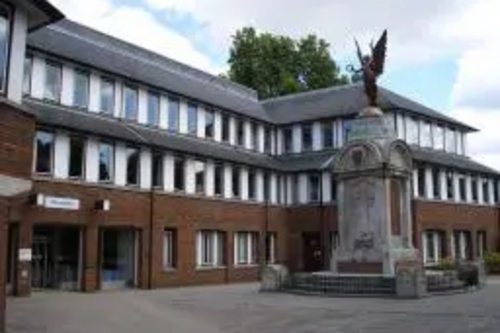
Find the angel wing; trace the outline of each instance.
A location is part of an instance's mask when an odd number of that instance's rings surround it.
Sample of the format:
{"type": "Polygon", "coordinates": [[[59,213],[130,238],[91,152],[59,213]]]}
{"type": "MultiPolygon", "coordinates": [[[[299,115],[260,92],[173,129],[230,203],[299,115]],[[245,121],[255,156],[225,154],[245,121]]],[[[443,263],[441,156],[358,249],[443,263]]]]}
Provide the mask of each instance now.
{"type": "Polygon", "coordinates": [[[386,53],[387,45],[387,30],[384,30],[383,34],[382,35],[376,44],[372,49],[372,58],[374,66],[373,68],[376,75],[380,75],[383,73],[384,69],[386,53]]]}

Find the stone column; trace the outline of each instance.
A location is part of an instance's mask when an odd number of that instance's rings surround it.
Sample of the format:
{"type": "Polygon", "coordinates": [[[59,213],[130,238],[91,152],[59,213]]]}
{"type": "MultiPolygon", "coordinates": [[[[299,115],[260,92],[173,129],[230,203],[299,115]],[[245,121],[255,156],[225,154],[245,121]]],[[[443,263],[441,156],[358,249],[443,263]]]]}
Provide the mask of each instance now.
{"type": "Polygon", "coordinates": [[[89,224],[85,229],[84,234],[84,254],[83,281],[83,291],[88,292],[92,292],[98,289],[98,278],[100,271],[98,256],[99,254],[98,249],[100,248],[99,243],[99,231],[97,225],[93,224],[89,224]]]}
{"type": "MultiPolygon", "coordinates": [[[[32,269],[31,261],[17,261],[17,270],[15,286],[14,290],[16,296],[28,296],[31,294],[32,274],[32,269]]],[[[32,249],[33,229],[33,224],[28,220],[23,219],[20,224],[19,233],[19,242],[18,251],[21,249],[32,249]]]]}
{"type": "Polygon", "coordinates": [[[7,269],[6,265],[7,249],[7,218],[8,216],[7,201],[4,197],[0,197],[0,333],[4,333],[5,323],[6,295],[6,273],[7,269]]]}

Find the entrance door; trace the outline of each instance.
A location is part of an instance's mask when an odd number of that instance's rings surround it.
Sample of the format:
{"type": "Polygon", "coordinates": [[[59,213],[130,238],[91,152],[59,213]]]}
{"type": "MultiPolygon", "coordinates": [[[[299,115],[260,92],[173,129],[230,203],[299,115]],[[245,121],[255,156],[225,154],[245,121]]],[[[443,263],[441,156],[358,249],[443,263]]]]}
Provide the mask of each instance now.
{"type": "Polygon", "coordinates": [[[322,264],[321,239],[321,234],[318,232],[308,232],[302,234],[303,244],[303,270],[307,272],[311,272],[318,271],[322,270],[323,265],[322,264]]]}
{"type": "Polygon", "coordinates": [[[50,241],[50,238],[44,235],[34,235],[33,243],[32,256],[32,288],[37,289],[49,288],[51,286],[52,274],[52,263],[50,259],[52,250],[52,245],[50,241]]]}
{"type": "Polygon", "coordinates": [[[110,228],[106,229],[102,229],[100,233],[101,263],[101,289],[129,288],[135,286],[136,276],[135,272],[136,268],[135,262],[136,252],[136,234],[134,230],[128,229],[115,229],[110,228]]]}

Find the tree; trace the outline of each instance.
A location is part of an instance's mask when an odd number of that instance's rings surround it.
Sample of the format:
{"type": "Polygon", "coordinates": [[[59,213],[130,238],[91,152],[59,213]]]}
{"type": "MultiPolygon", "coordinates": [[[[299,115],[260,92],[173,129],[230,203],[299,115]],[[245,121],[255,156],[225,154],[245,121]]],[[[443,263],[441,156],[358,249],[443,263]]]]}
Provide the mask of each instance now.
{"type": "Polygon", "coordinates": [[[348,78],[344,75],[340,75],[340,71],[334,60],[330,56],[328,43],[324,40],[312,35],[296,40],[289,37],[267,33],[258,34],[253,27],[246,27],[237,31],[233,38],[228,62],[229,68],[228,77],[234,81],[254,89],[258,92],[259,98],[264,99],[303,91],[312,90],[348,83],[348,78]]]}

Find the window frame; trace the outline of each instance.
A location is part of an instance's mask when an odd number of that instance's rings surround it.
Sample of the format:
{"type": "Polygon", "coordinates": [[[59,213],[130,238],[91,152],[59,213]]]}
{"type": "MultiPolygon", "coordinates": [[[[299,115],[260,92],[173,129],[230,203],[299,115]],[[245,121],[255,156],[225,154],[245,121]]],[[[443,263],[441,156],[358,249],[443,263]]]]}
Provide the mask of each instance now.
{"type": "Polygon", "coordinates": [[[5,9],[6,15],[6,21],[5,55],[5,63],[4,68],[0,69],[2,71],[3,71],[2,75],[4,79],[4,82],[0,82],[0,93],[4,95],[8,95],[8,85],[10,78],[11,59],[12,49],[12,40],[14,29],[14,13],[15,9],[13,5],[2,2],[0,2],[0,9],[5,9]]]}
{"type": "Polygon", "coordinates": [[[169,96],[168,99],[167,123],[167,131],[171,132],[172,133],[179,133],[180,127],[180,110],[181,102],[180,98],[173,96],[169,96]],[[173,119],[172,114],[175,114],[175,123],[171,120],[173,119]],[[174,109],[173,107],[175,104],[176,108],[174,109]],[[171,125],[175,125],[174,127],[173,129],[171,125]]]}
{"type": "Polygon", "coordinates": [[[207,161],[199,159],[195,159],[194,162],[195,164],[193,165],[195,182],[195,193],[198,195],[206,195],[207,185],[207,161]],[[199,162],[201,166],[202,164],[202,170],[197,172],[196,168],[196,164],[198,164],[199,162]],[[201,172],[202,180],[202,185],[198,184],[199,179],[198,178],[200,172],[201,172]],[[200,191],[199,186],[201,186],[201,190],[200,191]]]}
{"type": "Polygon", "coordinates": [[[139,146],[133,145],[127,145],[125,149],[126,162],[125,164],[126,170],[125,174],[126,178],[126,186],[129,187],[139,187],[141,182],[141,149],[139,146]],[[130,158],[133,156],[128,154],[128,152],[133,150],[135,155],[136,153],[137,155],[137,159],[135,169],[136,176],[135,174],[136,181],[131,183],[129,178],[130,158]]]}
{"type": "Polygon", "coordinates": [[[146,117],[147,115],[146,125],[155,128],[160,126],[161,101],[161,94],[158,92],[152,90],[148,90],[147,95],[147,104],[146,117]],[[155,120],[156,120],[153,124],[150,117],[151,115],[150,105],[151,106],[150,102],[152,97],[157,99],[156,100],[157,102],[156,106],[155,115],[155,120]]]}
{"type": "Polygon", "coordinates": [[[160,151],[153,151],[151,157],[151,175],[152,179],[151,180],[151,184],[152,188],[161,189],[163,188],[165,183],[164,178],[164,153],[160,151]],[[159,174],[159,175],[155,175],[155,158],[160,158],[160,166],[158,170],[159,174]],[[155,179],[159,176],[160,182],[159,180],[159,184],[155,183],[155,179]]]}
{"type": "Polygon", "coordinates": [[[114,142],[106,140],[100,140],[98,144],[98,157],[97,161],[98,165],[98,183],[105,184],[109,184],[114,183],[116,174],[115,170],[116,164],[116,146],[114,142]],[[111,147],[111,163],[109,172],[108,172],[110,175],[109,179],[103,180],[101,179],[100,168],[100,155],[101,147],[105,145],[111,147]]]}
{"type": "Polygon", "coordinates": [[[136,85],[129,83],[124,83],[122,87],[122,108],[121,112],[122,114],[122,119],[127,120],[125,121],[137,122],[138,118],[139,110],[139,89],[136,85]],[[131,91],[135,92],[135,105],[133,113],[133,118],[129,118],[127,115],[127,102],[126,93],[127,91],[131,91]]]}
{"type": "Polygon", "coordinates": [[[313,150],[313,133],[314,129],[313,128],[313,124],[309,123],[305,124],[301,124],[301,150],[304,152],[308,152],[313,150]],[[306,133],[310,133],[308,137],[307,138],[306,133]],[[307,141],[308,145],[306,147],[306,143],[307,141]],[[309,138],[308,139],[308,140],[305,139],[309,138]]]}
{"type": "Polygon", "coordinates": [[[75,68],[73,72],[74,73],[73,82],[73,86],[72,105],[76,108],[82,110],[87,110],[89,109],[90,99],[90,82],[91,78],[90,74],[88,70],[77,68],[75,68]],[[85,89],[86,89],[85,105],[78,105],[76,102],[77,96],[76,98],[77,92],[77,78],[78,76],[87,78],[86,79],[86,85],[85,89]]]}
{"type": "Polygon", "coordinates": [[[32,54],[28,53],[27,53],[24,60],[23,67],[23,80],[22,95],[25,96],[31,96],[32,86],[33,66],[34,58],[32,54]],[[26,61],[29,60],[29,68],[27,71],[26,65],[26,61]],[[26,81],[26,77],[27,79],[27,84],[26,81]]]}
{"type": "Polygon", "coordinates": [[[114,115],[116,106],[116,81],[113,79],[108,77],[102,76],[100,77],[99,96],[99,114],[110,115],[110,116],[114,115]],[[105,110],[103,107],[103,83],[109,84],[110,85],[112,89],[111,100],[111,106],[110,110],[105,110]]]}
{"type": "Polygon", "coordinates": [[[33,173],[40,176],[50,176],[54,175],[55,161],[55,152],[56,132],[49,129],[40,128],[36,130],[34,138],[35,144],[34,154],[33,173]],[[38,141],[37,139],[38,133],[50,134],[52,141],[50,153],[49,170],[48,172],[39,171],[37,170],[39,154],[38,153],[38,141]]]}
{"type": "Polygon", "coordinates": [[[214,195],[217,197],[222,197],[224,196],[225,182],[225,169],[224,164],[220,163],[215,163],[214,168],[214,195]],[[217,173],[218,168],[220,171],[220,184],[218,187],[217,182],[217,173]],[[220,193],[218,193],[217,189],[220,185],[220,193]]]}
{"type": "Polygon", "coordinates": [[[186,192],[186,166],[187,160],[184,156],[178,155],[174,155],[174,165],[173,169],[174,183],[173,191],[175,192],[182,193],[186,192]],[[181,178],[177,178],[177,162],[181,162],[182,164],[182,176],[181,178]],[[182,188],[178,188],[176,179],[182,179],[182,188]]]}
{"type": "Polygon", "coordinates": [[[177,268],[178,256],[178,232],[176,228],[165,228],[163,232],[162,262],[163,270],[168,271],[174,270],[177,268]],[[168,248],[165,247],[169,244],[168,248]]]}
{"type": "Polygon", "coordinates": [[[48,103],[52,103],[59,104],[61,103],[62,85],[63,65],[62,63],[55,61],[47,59],[45,62],[44,81],[44,87],[43,100],[48,103]],[[47,83],[48,75],[48,68],[58,69],[58,85],[56,95],[54,99],[47,97],[48,86],[51,86],[47,83]]]}
{"type": "Polygon", "coordinates": [[[204,137],[211,140],[215,139],[215,111],[212,109],[206,108],[205,111],[205,118],[204,133],[204,137]],[[207,115],[211,115],[211,123],[207,123],[207,115]]]}
{"type": "Polygon", "coordinates": [[[186,123],[186,134],[192,136],[197,136],[198,130],[198,118],[199,114],[198,109],[198,105],[191,103],[187,102],[186,123]],[[194,114],[194,126],[190,121],[190,115],[193,116],[194,114]]]}
{"type": "Polygon", "coordinates": [[[69,146],[70,150],[68,156],[68,177],[69,179],[80,180],[85,179],[86,173],[86,159],[87,145],[87,141],[85,137],[80,135],[70,135],[69,140],[69,146]],[[72,149],[71,141],[75,139],[83,141],[82,142],[82,156],[81,175],[77,176],[75,176],[71,175],[71,159],[72,149]]]}

